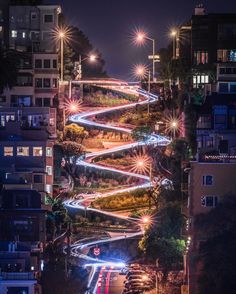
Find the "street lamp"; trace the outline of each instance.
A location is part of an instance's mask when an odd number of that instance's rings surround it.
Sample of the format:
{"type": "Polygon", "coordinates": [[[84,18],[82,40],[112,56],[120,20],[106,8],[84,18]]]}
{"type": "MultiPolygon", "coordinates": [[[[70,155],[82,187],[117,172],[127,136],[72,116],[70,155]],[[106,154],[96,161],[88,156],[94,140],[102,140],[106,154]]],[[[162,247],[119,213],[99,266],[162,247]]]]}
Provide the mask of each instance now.
{"type": "Polygon", "coordinates": [[[181,121],[180,117],[177,116],[173,114],[174,115],[171,115],[167,116],[164,120],[166,131],[168,133],[169,133],[173,134],[174,139],[176,135],[179,131],[180,133],[181,125],[181,121]]]}
{"type": "MultiPolygon", "coordinates": [[[[150,93],[151,76],[150,70],[148,70],[148,69],[145,65],[139,64],[140,65],[136,65],[134,71],[135,76],[136,76],[141,79],[145,78],[148,74],[148,93],[150,93]]],[[[149,100],[148,98],[148,114],[150,113],[150,109],[149,100]]]]}
{"type": "Polygon", "coordinates": [[[97,60],[97,56],[94,54],[90,54],[90,55],[85,57],[84,59],[83,57],[83,60],[81,55],[79,55],[79,61],[77,62],[75,62],[75,73],[76,75],[75,80],[81,80],[82,78],[82,62],[86,60],[88,60],[92,63],[96,61],[97,60]]]}
{"type": "Polygon", "coordinates": [[[138,154],[134,156],[133,156],[131,160],[131,167],[130,171],[131,171],[142,174],[147,174],[147,173],[151,174],[151,159],[148,155],[144,154],[138,154]]]}
{"type": "Polygon", "coordinates": [[[170,35],[173,39],[173,59],[177,58],[176,57],[176,41],[177,31],[176,30],[172,30],[170,34],[170,35]]]}
{"type": "Polygon", "coordinates": [[[63,129],[64,129],[66,122],[66,114],[69,115],[75,113],[80,112],[82,108],[82,105],[81,101],[80,101],[73,99],[69,99],[64,102],[63,113],[63,129]]]}
{"type": "Polygon", "coordinates": [[[153,76],[153,83],[155,80],[155,61],[156,63],[155,56],[155,39],[151,38],[144,32],[137,32],[136,39],[136,43],[140,44],[144,43],[145,40],[148,40],[152,42],[152,47],[153,49],[151,59],[152,59],[153,69],[152,67],[153,73],[152,72],[153,76]]]}

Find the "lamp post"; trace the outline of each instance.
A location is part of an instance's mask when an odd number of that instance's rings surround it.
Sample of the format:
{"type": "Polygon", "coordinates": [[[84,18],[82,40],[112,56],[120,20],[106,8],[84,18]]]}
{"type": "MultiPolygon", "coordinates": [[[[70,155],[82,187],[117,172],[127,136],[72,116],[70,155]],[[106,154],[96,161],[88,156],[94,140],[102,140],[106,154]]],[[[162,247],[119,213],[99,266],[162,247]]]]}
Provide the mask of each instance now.
{"type": "Polygon", "coordinates": [[[60,61],[61,65],[60,80],[63,81],[64,73],[63,75],[64,67],[64,40],[66,36],[66,34],[64,30],[62,30],[58,32],[58,34],[60,41],[60,48],[61,58],[60,58],[61,60],[60,61]]]}
{"type": "MultiPolygon", "coordinates": [[[[136,66],[134,72],[135,76],[137,76],[141,81],[143,77],[144,79],[147,75],[148,73],[148,92],[150,95],[151,88],[150,90],[151,80],[151,74],[150,70],[148,70],[146,66],[141,64],[136,66]]],[[[149,101],[150,97],[148,97],[148,108],[147,110],[149,115],[150,111],[150,106],[149,101]]]]}
{"type": "Polygon", "coordinates": [[[152,42],[152,57],[151,55],[152,63],[152,67],[153,83],[155,80],[155,61],[156,63],[155,56],[155,39],[149,37],[144,33],[141,32],[137,33],[136,39],[137,43],[142,43],[146,40],[148,40],[152,42]]]}
{"type": "Polygon", "coordinates": [[[177,31],[176,30],[172,30],[170,34],[173,39],[173,57],[171,58],[176,59],[176,41],[177,31]]]}
{"type": "MultiPolygon", "coordinates": [[[[75,62],[75,80],[81,80],[82,78],[82,62],[86,60],[89,60],[91,62],[95,62],[97,58],[97,56],[93,54],[90,55],[85,57],[86,58],[83,58],[83,60],[81,55],[79,55],[79,61],[77,62],[75,62]]],[[[81,99],[83,99],[83,83],[80,84],[81,99]]]]}
{"type": "Polygon", "coordinates": [[[81,80],[82,78],[82,62],[86,60],[89,60],[91,62],[95,62],[97,58],[97,56],[93,54],[90,55],[85,57],[86,58],[83,58],[83,60],[81,55],[79,55],[79,61],[77,62],[75,62],[75,76],[76,74],[75,80],[81,80]]]}

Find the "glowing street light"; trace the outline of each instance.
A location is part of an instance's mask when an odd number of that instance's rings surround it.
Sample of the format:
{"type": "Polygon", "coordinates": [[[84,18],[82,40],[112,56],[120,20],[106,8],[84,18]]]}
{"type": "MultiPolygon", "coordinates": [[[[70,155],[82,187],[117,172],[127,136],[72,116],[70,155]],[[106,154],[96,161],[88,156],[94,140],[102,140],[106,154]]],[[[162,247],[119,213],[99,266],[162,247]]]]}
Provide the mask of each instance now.
{"type": "Polygon", "coordinates": [[[167,116],[164,120],[165,125],[166,129],[166,132],[174,135],[173,136],[174,138],[179,131],[180,133],[181,126],[181,122],[180,117],[179,117],[175,115],[171,115],[167,116]]]}
{"type": "Polygon", "coordinates": [[[151,218],[149,215],[145,215],[147,216],[143,216],[141,219],[141,222],[146,225],[148,225],[152,223],[151,218]]]}
{"type": "Polygon", "coordinates": [[[148,281],[149,279],[148,274],[147,276],[146,274],[142,276],[142,280],[144,281],[148,281]]]}
{"type": "Polygon", "coordinates": [[[82,78],[82,62],[86,60],[88,60],[92,63],[96,61],[98,57],[94,54],[91,54],[82,59],[82,57],[83,56],[79,55],[79,61],[77,62],[75,62],[75,72],[76,76],[75,79],[77,80],[81,80],[82,78]]]}
{"type": "Polygon", "coordinates": [[[63,127],[65,127],[66,121],[66,115],[69,115],[75,113],[81,112],[82,108],[82,102],[78,100],[74,99],[66,99],[64,103],[63,112],[63,127]]]}
{"type": "Polygon", "coordinates": [[[135,42],[137,44],[142,44],[147,40],[151,41],[153,46],[152,45],[153,49],[152,55],[151,57],[153,65],[153,83],[155,80],[155,61],[156,63],[155,56],[155,39],[149,37],[145,32],[139,31],[137,33],[136,31],[135,42]]]}
{"type": "Polygon", "coordinates": [[[147,174],[147,173],[151,174],[151,165],[152,167],[151,159],[148,155],[144,154],[138,154],[134,156],[132,156],[131,163],[131,167],[130,171],[135,172],[142,174],[147,174]]]}
{"type": "Polygon", "coordinates": [[[147,73],[147,71],[148,71],[146,66],[142,64],[139,64],[135,66],[134,71],[134,75],[139,78],[142,79],[146,77],[147,73]]]}

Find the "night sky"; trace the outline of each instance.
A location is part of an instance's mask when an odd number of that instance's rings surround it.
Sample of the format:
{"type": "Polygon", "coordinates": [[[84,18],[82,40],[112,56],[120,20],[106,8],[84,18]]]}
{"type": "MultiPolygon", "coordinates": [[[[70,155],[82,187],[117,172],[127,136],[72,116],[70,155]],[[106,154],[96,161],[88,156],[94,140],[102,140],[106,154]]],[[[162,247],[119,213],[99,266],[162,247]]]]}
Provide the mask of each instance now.
{"type": "Polygon", "coordinates": [[[179,0],[110,0],[48,0],[47,3],[61,4],[68,23],[79,27],[88,37],[94,46],[99,49],[102,53],[106,62],[106,70],[110,76],[125,79],[130,79],[132,75],[132,69],[135,63],[144,63],[148,64],[147,55],[152,52],[151,42],[147,42],[146,46],[137,47],[132,44],[132,32],[137,28],[143,28],[148,32],[149,36],[156,39],[157,47],[160,48],[166,46],[170,40],[168,36],[168,31],[173,27],[189,19],[193,13],[195,5],[199,3],[204,4],[207,12],[236,12],[236,0],[206,0],[208,1],[179,0]]]}

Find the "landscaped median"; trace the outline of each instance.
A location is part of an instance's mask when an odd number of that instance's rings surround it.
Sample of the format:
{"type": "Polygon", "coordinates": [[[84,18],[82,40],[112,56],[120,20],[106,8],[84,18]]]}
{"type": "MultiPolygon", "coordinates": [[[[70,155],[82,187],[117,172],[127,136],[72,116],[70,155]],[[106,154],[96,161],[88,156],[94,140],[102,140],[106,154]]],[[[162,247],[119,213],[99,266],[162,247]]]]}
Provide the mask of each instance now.
{"type": "Polygon", "coordinates": [[[149,206],[149,203],[150,199],[148,195],[148,191],[144,189],[140,189],[135,191],[118,193],[114,195],[106,197],[100,198],[91,203],[91,206],[98,209],[110,211],[127,210],[132,210],[140,208],[145,208],[149,206]]]}

